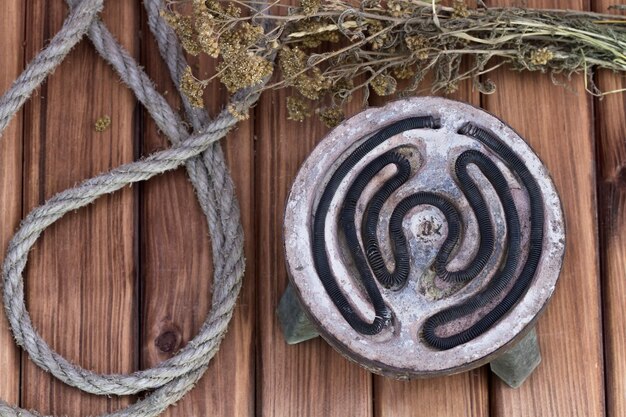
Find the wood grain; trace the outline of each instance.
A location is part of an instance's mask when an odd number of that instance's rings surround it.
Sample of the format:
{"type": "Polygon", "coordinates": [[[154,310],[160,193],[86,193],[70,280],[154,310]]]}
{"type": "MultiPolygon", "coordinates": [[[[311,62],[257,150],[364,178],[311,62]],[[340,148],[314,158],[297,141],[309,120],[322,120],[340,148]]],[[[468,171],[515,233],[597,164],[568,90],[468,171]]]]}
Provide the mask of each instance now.
{"type": "MultiPolygon", "coordinates": [[[[183,168],[141,184],[140,235],[140,248],[142,295],[142,367],[150,367],[171,356],[196,335],[205,319],[211,305],[212,289],[212,255],[206,220],[183,168]]],[[[202,380],[177,406],[167,411],[164,416],[188,416],[205,415],[209,409],[214,416],[254,416],[254,386],[255,352],[254,348],[255,262],[253,215],[254,158],[253,149],[252,122],[239,123],[237,130],[221,142],[227,153],[240,204],[245,236],[245,249],[247,262],[243,288],[226,337],[202,380]]],[[[145,37],[142,60],[150,76],[174,106],[180,105],[167,68],[159,56],[158,48],[144,18],[143,33],[150,34],[145,37]]],[[[170,146],[166,138],[158,132],[155,123],[145,114],[142,153],[146,154],[170,146]]],[[[221,108],[227,96],[217,88],[206,92],[205,103],[213,112],[221,108]]],[[[193,64],[196,75],[208,78],[211,74],[214,63],[207,60],[193,64]]]]}
{"type": "MultiPolygon", "coordinates": [[[[46,231],[31,253],[26,278],[27,300],[35,326],[50,345],[69,360],[99,372],[130,372],[138,366],[136,349],[137,307],[134,281],[136,269],[134,233],[135,199],[132,189],[126,189],[115,194],[104,197],[89,207],[66,216],[46,231]]],[[[56,193],[94,175],[133,160],[136,116],[134,98],[107,64],[97,56],[88,40],[84,40],[66,59],[31,101],[26,111],[24,156],[25,213],[56,193]],[[94,132],[94,122],[103,115],[110,115],[113,124],[103,133],[94,132]]],[[[127,398],[109,398],[86,395],[61,383],[39,369],[23,354],[22,405],[46,413],[74,416],[92,415],[114,410],[129,402],[127,398]]],[[[39,0],[27,2],[27,60],[31,59],[59,29],[67,12],[64,2],[39,0]]],[[[133,55],[138,53],[138,5],[124,0],[106,1],[103,19],[114,34],[133,55]]]]}
{"type": "MultiPolygon", "coordinates": [[[[488,386],[488,370],[486,366],[469,372],[450,376],[408,381],[397,381],[379,376],[374,376],[375,417],[400,417],[404,416],[421,417],[437,417],[460,416],[482,417],[489,415],[488,386]]],[[[472,91],[471,82],[462,82],[458,91],[447,97],[480,106],[480,97],[477,91],[472,91]]],[[[430,85],[431,81],[429,77],[424,82],[424,88],[430,85]]]]}
{"type": "MultiPolygon", "coordinates": [[[[626,292],[626,211],[626,95],[622,93],[607,96],[596,101],[597,162],[598,168],[598,193],[601,261],[602,269],[602,303],[604,322],[606,401],[607,417],[616,417],[626,415],[626,335],[624,302],[626,292]]],[[[601,71],[597,79],[599,88],[605,92],[626,88],[626,78],[607,71],[601,71]]],[[[606,13],[609,5],[615,4],[605,0],[598,0],[593,2],[594,11],[606,13]]]]}
{"type": "MultiPolygon", "coordinates": [[[[3,260],[8,242],[17,226],[21,217],[22,205],[22,128],[23,114],[21,111],[13,120],[0,139],[0,251],[3,260]]],[[[23,2],[19,0],[10,0],[3,3],[0,9],[0,50],[6,58],[3,66],[0,70],[0,94],[7,90],[13,81],[22,70],[24,57],[23,46],[25,11],[23,2]]],[[[0,398],[14,405],[18,404],[20,383],[19,351],[16,347],[3,311],[0,315],[0,372],[3,376],[0,380],[0,398]]]]}
{"type": "MultiPolygon", "coordinates": [[[[260,278],[257,287],[257,413],[257,417],[284,416],[367,417],[372,416],[372,378],[364,369],[342,357],[320,338],[296,345],[286,345],[280,330],[275,310],[288,282],[285,265],[282,227],[285,205],[291,185],[301,164],[328,130],[314,116],[301,123],[287,120],[286,98],[295,92],[283,90],[265,92],[256,108],[255,134],[257,138],[256,153],[256,200],[257,272],[260,278]]],[[[362,98],[354,96],[347,113],[358,111],[362,98]]],[[[282,2],[282,4],[297,4],[297,0],[282,2]]]]}
{"type": "MultiPolygon", "coordinates": [[[[576,93],[562,87],[553,85],[548,75],[498,71],[491,76],[497,86],[497,93],[484,98],[484,108],[500,117],[520,133],[536,151],[550,172],[562,199],[567,229],[567,248],[561,276],[554,296],[545,314],[539,321],[537,328],[543,362],[521,388],[513,391],[493,376],[491,395],[492,417],[533,416],[538,417],[568,416],[595,417],[604,416],[603,364],[596,223],[594,145],[591,98],[585,93],[581,77],[573,77],[571,84],[576,93]]],[[[527,7],[584,9],[584,1],[529,0],[527,7]]],[[[506,1],[499,1],[498,5],[511,5],[506,1]]]]}
{"type": "Polygon", "coordinates": [[[439,416],[443,417],[454,416],[480,417],[489,415],[488,388],[488,368],[483,367],[464,373],[445,377],[417,380],[407,382],[394,380],[377,376],[375,381],[375,416],[399,417],[404,416],[439,416]]]}
{"type": "MultiPolygon", "coordinates": [[[[626,95],[614,95],[595,102],[584,92],[581,77],[573,77],[574,93],[552,84],[547,75],[499,71],[490,76],[499,87],[495,95],[483,97],[483,106],[517,129],[537,151],[551,173],[562,198],[567,222],[568,243],[563,273],[554,298],[538,326],[543,362],[527,383],[517,390],[507,388],[484,368],[452,377],[402,382],[373,376],[340,356],[321,339],[287,347],[276,322],[275,308],[287,282],[282,245],[282,222],[285,199],[299,166],[328,130],[313,120],[301,124],[288,121],[284,105],[288,91],[266,92],[250,120],[242,124],[224,143],[237,188],[246,236],[247,271],[243,291],[228,334],[217,357],[196,389],[165,416],[312,416],[401,417],[405,416],[530,417],[620,417],[626,414],[626,329],[623,325],[626,265],[626,95]]],[[[28,302],[35,325],[50,344],[68,359],[100,372],[127,372],[162,361],[193,336],[205,318],[211,298],[211,250],[205,222],[183,169],[99,200],[95,205],[69,215],[47,231],[30,255],[26,279],[28,302]]],[[[36,95],[0,140],[0,251],[4,250],[21,217],[53,194],[86,178],[169,144],[111,70],[84,41],[36,95]],[[112,126],[101,134],[93,131],[95,120],[106,113],[112,117],[112,126]]],[[[75,417],[112,411],[135,399],[129,398],[98,398],[69,388],[38,369],[23,354],[22,361],[0,313],[0,398],[42,411],[75,417]]],[[[0,50],[5,58],[0,69],[0,91],[4,91],[22,68],[58,30],[67,11],[64,2],[4,0],[0,9],[0,50]]],[[[111,31],[145,66],[163,93],[174,91],[137,1],[107,0],[103,17],[111,31]]],[[[497,5],[584,9],[588,0],[500,0],[497,5]]],[[[624,77],[602,72],[597,79],[602,90],[626,87],[624,77]]],[[[206,92],[207,104],[215,113],[223,103],[224,93],[216,89],[206,92]]],[[[210,74],[214,64],[206,59],[194,66],[202,75],[210,74]]],[[[477,104],[476,94],[465,88],[455,97],[477,104]]],[[[613,0],[592,0],[593,9],[603,12],[613,0]]]]}
{"type": "Polygon", "coordinates": [[[327,129],[313,118],[301,123],[288,121],[285,105],[287,90],[265,92],[256,110],[257,160],[256,164],[257,236],[257,272],[260,278],[257,289],[258,309],[258,344],[259,348],[257,389],[258,415],[263,417],[276,416],[372,416],[371,376],[368,372],[343,358],[320,338],[292,346],[285,343],[278,325],[275,309],[288,281],[285,268],[282,238],[282,224],[284,208],[290,187],[299,167],[318,141],[322,139],[327,129]]]}

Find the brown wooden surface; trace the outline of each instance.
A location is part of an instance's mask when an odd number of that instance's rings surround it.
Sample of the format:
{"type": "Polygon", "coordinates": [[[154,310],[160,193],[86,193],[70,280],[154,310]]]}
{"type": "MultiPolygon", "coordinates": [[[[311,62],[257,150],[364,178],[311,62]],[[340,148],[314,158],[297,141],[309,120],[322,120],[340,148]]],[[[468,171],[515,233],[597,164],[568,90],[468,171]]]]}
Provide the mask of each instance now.
{"type": "MultiPolygon", "coordinates": [[[[288,90],[269,91],[262,96],[257,108],[255,129],[257,138],[256,159],[256,171],[257,269],[259,276],[257,288],[258,299],[257,406],[257,415],[265,417],[300,416],[339,416],[372,417],[372,376],[363,369],[355,366],[337,353],[319,338],[296,346],[288,346],[283,342],[275,310],[288,281],[284,264],[284,250],[282,240],[282,221],[285,203],[293,180],[302,162],[328,130],[318,121],[310,119],[302,123],[287,120],[285,100],[292,92],[288,90]]],[[[352,112],[356,111],[360,98],[355,98],[350,105],[352,112]]]]}
{"type": "MultiPolygon", "coordinates": [[[[141,367],[150,367],[173,355],[198,332],[210,308],[212,279],[211,248],[207,230],[207,221],[195,197],[193,188],[186,175],[186,171],[181,168],[173,173],[158,177],[140,186],[139,236],[141,303],[141,367]]],[[[233,171],[246,239],[245,248],[247,262],[245,282],[227,335],[207,372],[210,376],[203,379],[177,406],[163,415],[183,416],[203,415],[207,409],[215,416],[229,415],[236,416],[252,415],[254,408],[254,359],[255,263],[253,218],[254,210],[253,191],[254,179],[252,122],[246,120],[223,143],[228,156],[228,165],[241,167],[233,171]]],[[[180,105],[167,67],[163,64],[155,41],[144,17],[143,21],[144,45],[142,59],[148,73],[161,91],[177,109],[180,105]]],[[[167,138],[161,135],[148,113],[144,113],[144,134],[141,148],[144,155],[169,146],[167,138]]],[[[226,96],[220,90],[206,91],[205,103],[214,114],[226,96]]],[[[212,67],[212,62],[199,62],[194,66],[208,77],[212,67]]]]}
{"type": "MultiPolygon", "coordinates": [[[[78,213],[70,214],[45,231],[31,255],[25,280],[28,306],[35,326],[54,349],[70,360],[100,372],[128,372],[137,368],[137,304],[135,283],[136,261],[134,254],[134,224],[136,200],[133,190],[129,188],[104,198],[78,213]]],[[[82,42],[66,59],[25,109],[24,152],[24,214],[58,192],[84,179],[134,159],[135,124],[136,120],[134,96],[119,81],[110,66],[100,59],[88,42],[82,42]],[[103,115],[109,115],[113,121],[110,128],[101,134],[94,131],[94,122],[103,115]]],[[[21,401],[23,406],[47,413],[87,415],[118,408],[131,399],[88,396],[61,383],[42,371],[22,355],[21,401]]],[[[64,2],[41,1],[26,2],[26,60],[30,60],[59,29],[67,12],[64,2]]],[[[110,29],[132,54],[138,54],[139,5],[122,0],[109,1],[103,18],[110,29]]]]}
{"type": "Polygon", "coordinates": [[[302,124],[286,120],[287,115],[283,105],[287,91],[265,93],[259,104],[257,115],[265,114],[270,117],[259,117],[255,125],[258,143],[256,156],[257,240],[258,301],[257,408],[260,416],[372,416],[372,378],[370,374],[352,364],[332,350],[326,343],[319,339],[294,346],[287,346],[283,341],[274,310],[287,284],[282,240],[282,218],[286,199],[292,182],[300,165],[326,131],[319,123],[308,121],[302,124]]]}
{"type": "MultiPolygon", "coordinates": [[[[336,416],[393,417],[416,416],[521,417],[626,416],[626,336],[623,301],[626,296],[626,94],[594,100],[583,92],[582,78],[572,78],[574,93],[553,84],[547,75],[499,71],[491,76],[499,88],[494,95],[479,97],[467,87],[454,97],[480,105],[508,122],[526,138],[550,170],[562,198],[567,222],[568,244],[563,272],[554,299],[537,325],[544,363],[518,391],[507,388],[484,368],[456,376],[405,383],[374,376],[341,357],[320,339],[289,347],[282,340],[274,310],[286,284],[281,227],[285,199],[299,166],[327,130],[314,120],[302,124],[287,121],[284,103],[287,91],[265,93],[253,116],[223,142],[237,187],[246,236],[247,273],[242,294],[228,334],[217,357],[196,389],[166,414],[170,416],[336,416]]],[[[193,336],[206,316],[211,294],[211,251],[205,222],[183,169],[102,199],[86,209],[73,213],[45,232],[31,254],[26,277],[28,302],[35,326],[56,350],[82,366],[102,372],[127,372],[152,365],[168,357],[193,336]]],[[[74,51],[13,122],[0,143],[0,251],[4,249],[20,218],[48,197],[78,181],[169,145],[141,107],[86,40],[74,51]],[[94,132],[95,119],[106,114],[112,117],[112,126],[102,134],[94,132]]],[[[98,398],[64,386],[37,368],[15,348],[2,316],[0,320],[0,397],[23,406],[73,417],[97,414],[118,408],[135,398],[98,398]]],[[[21,69],[59,28],[67,10],[63,2],[6,0],[0,10],[0,92],[5,90],[21,69]]],[[[160,91],[173,100],[174,90],[146,24],[140,2],[108,0],[103,17],[112,32],[146,68],[160,91]]],[[[613,1],[524,0],[529,7],[594,9],[601,12],[613,1]]],[[[597,79],[602,90],[626,87],[624,77],[602,72],[597,79]]],[[[223,92],[216,89],[205,96],[212,113],[223,103],[223,92]]],[[[212,72],[211,61],[197,62],[199,71],[212,72]]],[[[519,1],[500,0],[499,5],[520,5],[519,1]]]]}
{"type": "MultiPolygon", "coordinates": [[[[519,390],[510,390],[494,376],[490,396],[493,413],[498,416],[517,416],[540,417],[563,416],[598,417],[604,415],[604,391],[602,343],[596,207],[595,158],[595,144],[592,99],[584,93],[583,81],[580,76],[572,78],[571,85],[578,94],[553,84],[548,75],[534,74],[514,74],[500,70],[491,76],[498,88],[496,93],[483,99],[484,108],[505,120],[529,142],[549,170],[562,199],[567,232],[567,247],[561,275],[555,294],[537,328],[543,363],[519,390]]],[[[584,1],[555,0],[534,0],[526,2],[529,7],[585,9],[584,1]]],[[[500,5],[508,4],[503,0],[500,5]]]]}
{"type": "MultiPolygon", "coordinates": [[[[607,416],[619,416],[626,413],[626,329],[624,321],[624,301],[626,297],[626,119],[626,94],[608,95],[596,103],[596,113],[601,116],[595,120],[597,151],[597,181],[600,227],[600,242],[602,298],[604,325],[606,389],[606,400],[607,416]]],[[[598,79],[599,87],[605,91],[610,91],[626,88],[626,79],[607,72],[600,72],[598,79]]],[[[596,0],[593,4],[594,10],[599,11],[605,10],[612,2],[605,0],[596,0]]]]}
{"type": "MultiPolygon", "coordinates": [[[[18,224],[21,217],[22,205],[22,137],[23,115],[21,111],[16,117],[0,139],[0,225],[0,249],[4,254],[9,240],[18,224]]],[[[24,6],[21,0],[9,0],[0,7],[0,50],[4,56],[12,58],[4,60],[4,64],[0,72],[0,91],[5,91],[19,74],[23,66],[24,53],[22,47],[24,40],[24,6]]],[[[0,375],[5,376],[0,378],[0,397],[14,403],[19,400],[20,376],[20,353],[14,343],[5,317],[3,313],[0,322],[0,375]]]]}

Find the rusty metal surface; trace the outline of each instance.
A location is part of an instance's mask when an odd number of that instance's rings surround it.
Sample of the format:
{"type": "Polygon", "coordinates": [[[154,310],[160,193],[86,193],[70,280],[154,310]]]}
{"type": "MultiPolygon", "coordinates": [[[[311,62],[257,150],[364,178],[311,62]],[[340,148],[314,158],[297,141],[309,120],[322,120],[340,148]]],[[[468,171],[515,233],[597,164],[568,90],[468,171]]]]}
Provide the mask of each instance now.
{"type": "MultiPolygon", "coordinates": [[[[344,355],[373,371],[399,378],[418,377],[459,372],[485,363],[527,332],[552,295],[559,275],[565,244],[564,222],[559,197],[545,167],[520,136],[499,119],[470,105],[437,97],[422,97],[395,101],[381,108],[371,108],[346,121],[335,129],[321,142],[304,163],[294,183],[286,206],[284,226],[286,260],[290,278],[303,306],[310,313],[322,336],[344,355]],[[496,238],[495,252],[483,272],[466,284],[449,284],[436,277],[430,266],[447,233],[445,218],[435,207],[417,206],[405,218],[403,225],[409,243],[412,269],[407,284],[399,290],[379,289],[394,315],[393,324],[375,336],[366,336],[358,333],[344,320],[327,294],[316,272],[312,258],[310,233],[314,210],[325,185],[333,171],[364,139],[388,124],[412,116],[440,117],[442,128],[406,131],[389,139],[371,152],[356,165],[339,188],[331,204],[326,225],[327,248],[332,270],[345,295],[358,312],[369,321],[373,319],[373,310],[357,278],[357,273],[337,227],[337,217],[348,186],[366,164],[386,151],[396,149],[402,152],[419,171],[384,204],[378,226],[381,249],[389,267],[394,266],[387,231],[390,215],[397,203],[405,196],[421,190],[434,191],[450,196],[462,215],[464,230],[460,244],[449,265],[450,270],[461,269],[474,256],[479,240],[476,218],[453,178],[453,166],[457,156],[467,149],[477,149],[489,156],[506,176],[520,216],[523,249],[527,246],[529,217],[527,193],[500,159],[478,142],[457,132],[464,123],[470,121],[492,131],[520,157],[535,177],[543,194],[545,214],[544,233],[544,250],[533,283],[524,297],[507,315],[489,330],[472,341],[449,350],[438,351],[424,344],[419,335],[424,320],[436,312],[458,303],[484,288],[500,263],[506,238],[506,225],[500,201],[490,183],[474,165],[468,170],[479,186],[489,207],[496,238]]],[[[357,226],[367,202],[376,190],[395,170],[390,166],[381,171],[368,186],[361,197],[357,210],[357,226]]],[[[476,314],[445,326],[443,332],[455,332],[465,327],[485,311],[479,310],[476,314]]]]}

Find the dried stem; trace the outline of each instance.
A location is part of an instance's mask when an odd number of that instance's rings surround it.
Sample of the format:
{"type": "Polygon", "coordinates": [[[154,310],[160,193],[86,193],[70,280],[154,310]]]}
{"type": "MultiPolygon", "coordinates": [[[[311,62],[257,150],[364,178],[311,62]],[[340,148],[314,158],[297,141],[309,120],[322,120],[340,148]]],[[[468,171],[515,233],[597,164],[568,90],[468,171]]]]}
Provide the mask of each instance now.
{"type": "Polygon", "coordinates": [[[404,0],[370,1],[328,0],[302,0],[298,8],[272,3],[272,10],[287,11],[278,15],[269,14],[269,7],[256,12],[255,1],[184,0],[171,2],[165,14],[190,53],[204,52],[219,59],[218,72],[209,79],[218,78],[231,91],[249,86],[273,72],[278,74],[276,81],[264,88],[294,87],[298,94],[289,100],[290,118],[300,120],[312,113],[309,109],[316,106],[316,113],[327,119],[338,119],[339,108],[359,90],[385,95],[415,91],[428,70],[434,73],[431,91],[454,91],[461,80],[472,79],[475,87],[484,93],[492,93],[496,87],[483,76],[503,65],[516,70],[548,72],[554,75],[584,73],[586,91],[596,96],[623,91],[599,92],[591,80],[595,67],[626,72],[626,16],[559,10],[537,10],[513,8],[470,8],[461,0],[455,0],[451,7],[439,5],[436,1],[404,0]],[[191,15],[179,12],[182,3],[192,3],[191,15]],[[271,22],[272,27],[266,33],[257,25],[259,21],[271,22]],[[278,65],[272,66],[267,57],[278,52],[278,65]],[[408,80],[408,87],[397,92],[398,80],[408,80]],[[460,71],[461,56],[468,66],[466,70],[460,71]]]}

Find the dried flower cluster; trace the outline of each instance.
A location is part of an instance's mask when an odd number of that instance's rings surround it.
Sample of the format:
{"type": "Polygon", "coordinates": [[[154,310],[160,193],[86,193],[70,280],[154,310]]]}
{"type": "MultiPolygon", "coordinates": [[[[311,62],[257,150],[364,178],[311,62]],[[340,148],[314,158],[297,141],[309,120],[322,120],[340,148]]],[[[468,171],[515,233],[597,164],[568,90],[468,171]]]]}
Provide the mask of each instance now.
{"type": "Polygon", "coordinates": [[[110,127],[111,123],[111,119],[109,115],[105,115],[100,117],[96,120],[94,127],[97,133],[99,133],[103,132],[110,127]]]}
{"type": "Polygon", "coordinates": [[[319,115],[320,120],[328,127],[333,127],[339,124],[343,120],[345,116],[343,110],[338,106],[331,106],[331,107],[320,109],[317,111],[319,115]]]}
{"type": "MultiPolygon", "coordinates": [[[[190,12],[164,11],[164,16],[175,29],[185,49],[191,54],[205,53],[218,59],[216,76],[231,92],[257,84],[275,71],[270,58],[276,53],[279,78],[265,88],[293,87],[294,95],[287,100],[288,118],[300,121],[314,113],[328,125],[336,124],[343,119],[342,106],[360,91],[366,101],[370,91],[380,96],[403,94],[416,90],[429,71],[433,74],[432,91],[454,92],[462,80],[472,79],[474,87],[484,93],[492,93],[496,87],[484,74],[503,65],[518,70],[549,72],[553,75],[585,72],[588,81],[587,90],[594,94],[601,94],[592,83],[591,70],[596,67],[626,72],[626,16],[567,11],[550,11],[509,8],[471,8],[464,0],[453,0],[450,7],[440,5],[437,1],[407,0],[326,0],[301,0],[299,7],[287,8],[287,14],[281,12],[279,3],[272,3],[274,14],[268,14],[268,7],[256,12],[257,1],[186,0],[191,3],[190,12]],[[266,33],[256,22],[266,21],[271,29],[266,33]],[[249,15],[244,16],[242,6],[249,15]]],[[[182,78],[183,89],[195,105],[201,105],[201,91],[209,80],[196,80],[189,69],[182,78]]],[[[177,0],[177,6],[186,1],[177,0]]]]}
{"type": "Polygon", "coordinates": [[[307,103],[303,100],[296,97],[287,97],[287,103],[288,119],[296,121],[303,121],[305,118],[310,116],[311,112],[310,108],[307,103]]]}
{"type": "Polygon", "coordinates": [[[181,89],[185,94],[191,104],[196,107],[203,107],[204,103],[203,98],[204,87],[203,83],[195,78],[190,67],[186,67],[184,71],[180,81],[181,89]]]}
{"type": "MultiPolygon", "coordinates": [[[[216,0],[191,0],[191,13],[187,15],[173,9],[161,11],[162,16],[175,30],[185,51],[193,56],[204,53],[211,57],[220,59],[216,69],[216,76],[229,92],[234,92],[257,84],[273,73],[273,65],[267,58],[268,48],[265,42],[265,34],[262,26],[253,24],[246,18],[241,18],[242,10],[233,3],[223,4],[216,0]]],[[[190,67],[186,68],[181,80],[181,89],[189,99],[191,104],[198,107],[203,107],[203,91],[210,80],[199,80],[195,78],[190,67]]],[[[233,114],[240,119],[247,118],[247,115],[237,113],[233,110],[233,114]]]]}

